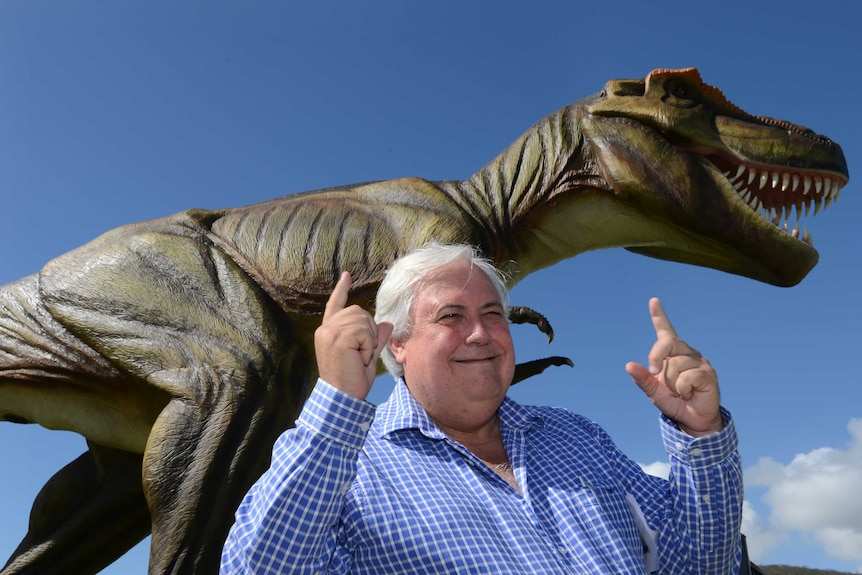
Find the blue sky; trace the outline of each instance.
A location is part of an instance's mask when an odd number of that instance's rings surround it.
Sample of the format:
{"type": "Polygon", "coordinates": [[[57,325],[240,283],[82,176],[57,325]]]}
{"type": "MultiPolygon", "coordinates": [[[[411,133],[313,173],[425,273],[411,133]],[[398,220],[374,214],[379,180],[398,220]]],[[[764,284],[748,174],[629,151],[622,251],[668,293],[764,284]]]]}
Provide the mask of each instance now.
{"type": "MultiPolygon", "coordinates": [[[[537,307],[552,320],[558,336],[550,346],[528,328],[513,328],[521,360],[557,353],[574,359],[575,369],[557,368],[512,390],[523,402],[562,405],[600,421],[634,459],[648,466],[663,459],[654,410],[623,371],[627,360],[644,361],[654,338],[647,310],[648,297],[660,296],[679,334],[711,360],[719,372],[724,404],[733,412],[740,434],[747,490],[745,528],[756,561],[846,570],[862,569],[862,381],[858,367],[862,346],[862,251],[858,238],[862,207],[858,183],[861,151],[862,5],[858,0],[726,2],[394,2],[57,2],[5,0],[0,11],[0,285],[37,271],[48,261],[117,226],[187,209],[239,206],[287,194],[342,184],[407,176],[436,180],[467,178],[541,117],[575,100],[598,92],[609,78],[640,78],[656,67],[698,67],[704,79],[748,112],[790,120],[829,136],[843,146],[852,178],[836,205],[806,222],[822,260],[801,284],[789,290],[690,266],[657,261],[616,249],[585,254],[528,277],[512,291],[513,303],[537,307]]],[[[0,423],[0,562],[5,561],[24,533],[30,504],[44,481],[86,448],[75,434],[0,423]]],[[[144,543],[102,573],[145,574],[147,551],[144,543]]],[[[371,398],[381,401],[392,385],[387,377],[380,378],[371,398]]]]}

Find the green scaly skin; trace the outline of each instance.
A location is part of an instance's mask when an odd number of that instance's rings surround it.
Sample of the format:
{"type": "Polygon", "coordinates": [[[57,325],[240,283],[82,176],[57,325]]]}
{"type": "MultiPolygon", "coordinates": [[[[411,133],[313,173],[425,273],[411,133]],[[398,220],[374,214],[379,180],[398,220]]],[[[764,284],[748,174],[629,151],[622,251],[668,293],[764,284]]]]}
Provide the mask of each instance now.
{"type": "MultiPolygon", "coordinates": [[[[711,268],[786,287],[800,282],[819,258],[806,234],[785,231],[771,222],[774,207],[779,224],[788,211],[830,205],[849,178],[840,146],[799,126],[746,114],[690,70],[655,70],[642,80],[614,80],[600,93],[563,108],[542,120],[468,180],[436,182],[409,178],[308,192],[237,209],[197,210],[118,228],[47,264],[41,272],[0,288],[0,418],[78,432],[87,438],[90,450],[55,475],[36,499],[29,532],[0,574],[95,573],[152,531],[150,574],[214,574],[233,512],[246,491],[267,466],[272,442],[294,421],[316,376],[311,337],[340,271],[350,270],[354,279],[353,301],[369,306],[385,270],[397,256],[428,241],[473,243],[511,274],[513,284],[530,273],[589,250],[620,247],[654,257],[711,268]]],[[[525,377],[559,361],[526,365],[525,377]]]]}

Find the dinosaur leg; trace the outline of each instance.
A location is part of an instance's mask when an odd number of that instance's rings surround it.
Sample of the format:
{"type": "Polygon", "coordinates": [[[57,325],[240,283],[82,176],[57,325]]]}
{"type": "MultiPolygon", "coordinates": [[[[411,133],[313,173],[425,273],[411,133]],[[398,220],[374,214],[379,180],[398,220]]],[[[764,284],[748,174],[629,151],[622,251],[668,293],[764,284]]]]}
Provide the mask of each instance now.
{"type": "MultiPolygon", "coordinates": [[[[279,342],[274,332],[260,331],[255,339],[245,342],[235,326],[228,327],[223,323],[219,330],[205,335],[197,333],[196,352],[207,357],[227,341],[236,349],[219,351],[220,359],[217,366],[203,360],[197,366],[163,370],[152,374],[149,379],[164,388],[173,389],[177,397],[168,404],[156,421],[146,448],[143,465],[144,487],[153,518],[150,574],[208,574],[217,572],[223,542],[232,523],[235,510],[247,490],[268,465],[272,446],[278,434],[293,423],[305,394],[302,389],[309,376],[295,366],[288,377],[296,348],[279,342]],[[283,350],[280,358],[263,359],[250,348],[270,342],[272,350],[283,350]]],[[[234,320],[226,311],[221,320],[234,320]]]]}
{"type": "Polygon", "coordinates": [[[156,422],[144,459],[145,493],[153,513],[150,574],[208,574],[217,572],[221,549],[239,502],[254,480],[266,469],[277,430],[284,430],[289,425],[280,415],[286,406],[295,418],[296,411],[287,404],[270,403],[261,383],[248,374],[202,368],[181,373],[184,381],[213,392],[200,394],[193,403],[187,398],[173,400],[156,422]],[[239,385],[251,391],[248,396],[234,386],[239,385]]]}
{"type": "Polygon", "coordinates": [[[171,397],[154,422],[143,453],[143,486],[152,520],[150,574],[216,574],[222,546],[242,496],[268,465],[272,445],[278,434],[292,424],[305,397],[310,375],[298,357],[307,351],[293,339],[287,317],[249,276],[187,221],[178,226],[166,221],[151,223],[120,243],[110,235],[74,255],[75,262],[60,262],[42,275],[50,310],[64,322],[74,324],[89,344],[123,370],[171,397]],[[86,282],[80,282],[77,269],[87,269],[86,282]]]}
{"type": "Polygon", "coordinates": [[[91,451],[87,451],[52,477],[41,490],[33,506],[28,533],[0,573],[4,575],[44,575],[76,573],[96,573],[112,562],[145,537],[150,532],[150,519],[140,481],[141,455],[91,445],[91,451]]]}

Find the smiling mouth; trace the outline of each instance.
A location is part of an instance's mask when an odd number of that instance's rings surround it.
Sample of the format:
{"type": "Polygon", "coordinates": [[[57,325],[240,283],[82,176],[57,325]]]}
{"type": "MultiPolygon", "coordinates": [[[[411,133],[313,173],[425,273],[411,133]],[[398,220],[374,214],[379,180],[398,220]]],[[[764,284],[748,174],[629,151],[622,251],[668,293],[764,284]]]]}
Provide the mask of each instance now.
{"type": "Polygon", "coordinates": [[[468,363],[466,364],[475,363],[479,363],[492,361],[496,359],[496,356],[489,357],[460,359],[453,360],[458,363],[468,363]]]}

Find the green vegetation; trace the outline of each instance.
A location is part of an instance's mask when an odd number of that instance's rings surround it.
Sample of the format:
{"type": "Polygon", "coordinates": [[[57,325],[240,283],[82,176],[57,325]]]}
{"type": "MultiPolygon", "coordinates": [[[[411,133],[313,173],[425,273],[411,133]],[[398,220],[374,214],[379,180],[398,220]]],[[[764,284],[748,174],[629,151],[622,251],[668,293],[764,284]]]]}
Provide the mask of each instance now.
{"type": "Polygon", "coordinates": [[[805,567],[798,567],[782,565],[762,565],[758,567],[767,575],[855,575],[851,573],[832,570],[813,569],[805,567]]]}

